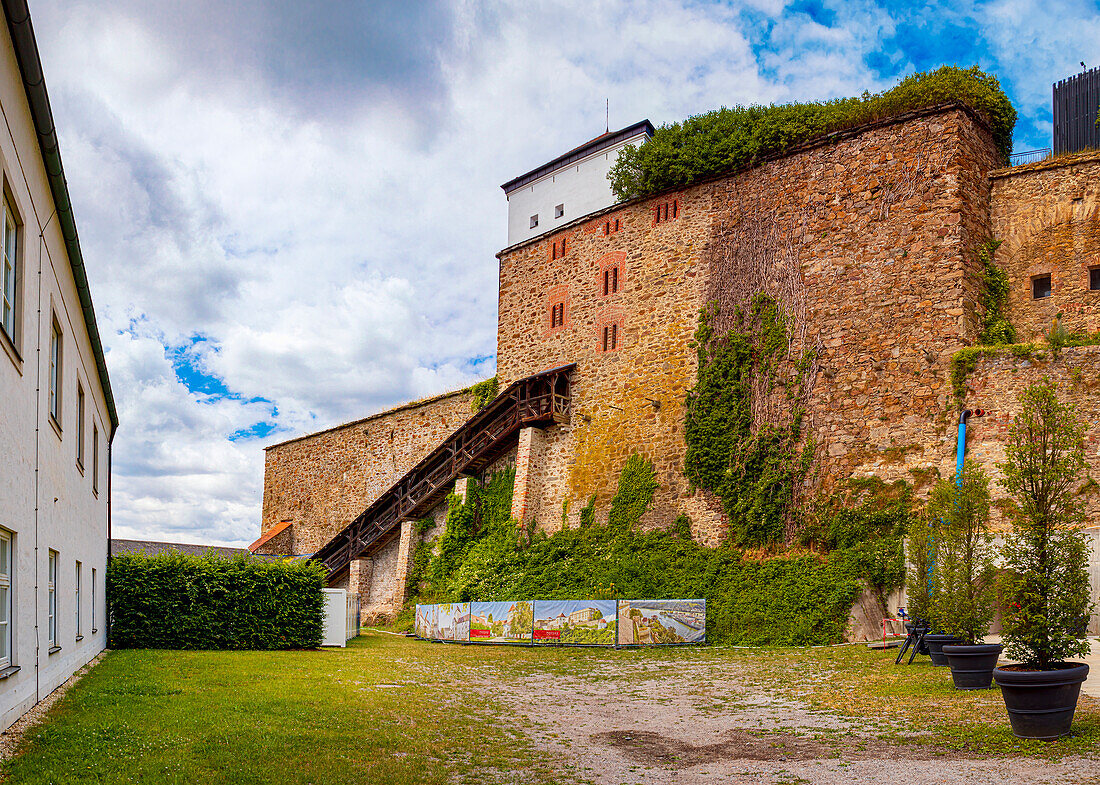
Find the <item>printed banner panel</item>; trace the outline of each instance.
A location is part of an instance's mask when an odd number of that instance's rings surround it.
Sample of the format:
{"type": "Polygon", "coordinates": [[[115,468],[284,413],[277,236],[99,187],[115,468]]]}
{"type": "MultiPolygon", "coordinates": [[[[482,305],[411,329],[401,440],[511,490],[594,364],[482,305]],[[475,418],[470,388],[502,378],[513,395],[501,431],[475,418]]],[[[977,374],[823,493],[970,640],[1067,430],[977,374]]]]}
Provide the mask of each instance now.
{"type": "Polygon", "coordinates": [[[431,636],[436,640],[465,642],[469,641],[470,625],[470,602],[462,603],[446,603],[437,605],[436,621],[433,632],[438,633],[431,636]]]}
{"type": "Polygon", "coordinates": [[[418,604],[416,607],[416,612],[414,628],[414,632],[417,637],[428,640],[431,636],[436,607],[435,605],[422,605],[418,604]]]}
{"type": "Polygon", "coordinates": [[[469,637],[470,642],[495,643],[528,643],[532,642],[533,620],[533,609],[531,601],[504,601],[500,602],[471,602],[469,637]]]}
{"type": "Polygon", "coordinates": [[[534,625],[533,638],[535,643],[606,645],[615,646],[616,600],[580,600],[576,601],[534,601],[534,625]]]}
{"type": "Polygon", "coordinates": [[[706,601],[701,599],[686,600],[618,600],[618,645],[648,645],[701,643],[705,641],[706,601]]]}

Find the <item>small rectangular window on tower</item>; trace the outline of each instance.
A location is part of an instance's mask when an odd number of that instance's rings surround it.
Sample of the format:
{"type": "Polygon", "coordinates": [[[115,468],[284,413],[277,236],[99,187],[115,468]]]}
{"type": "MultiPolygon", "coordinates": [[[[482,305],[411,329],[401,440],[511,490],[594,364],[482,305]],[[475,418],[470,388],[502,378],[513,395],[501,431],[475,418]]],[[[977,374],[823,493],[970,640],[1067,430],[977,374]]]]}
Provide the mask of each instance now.
{"type": "Polygon", "coordinates": [[[1051,275],[1047,274],[1032,278],[1033,299],[1040,299],[1050,297],[1052,293],[1051,275]]]}
{"type": "Polygon", "coordinates": [[[607,268],[603,272],[603,296],[618,293],[618,267],[607,268]]]}
{"type": "Polygon", "coordinates": [[[1100,267],[1094,267],[1089,270],[1089,286],[1090,290],[1100,290],[1100,267]]]}
{"type": "Polygon", "coordinates": [[[563,218],[564,214],[564,204],[560,204],[555,207],[555,219],[563,218]]]}
{"type": "Polygon", "coordinates": [[[618,326],[616,322],[603,326],[602,335],[602,351],[606,352],[615,351],[617,348],[617,336],[618,326]]]}
{"type": "Polygon", "coordinates": [[[539,225],[539,221],[538,214],[530,216],[530,227],[528,228],[534,229],[539,225]]]}
{"type": "Polygon", "coordinates": [[[557,303],[552,306],[551,321],[551,327],[554,328],[562,327],[564,324],[564,303],[557,303]]]}

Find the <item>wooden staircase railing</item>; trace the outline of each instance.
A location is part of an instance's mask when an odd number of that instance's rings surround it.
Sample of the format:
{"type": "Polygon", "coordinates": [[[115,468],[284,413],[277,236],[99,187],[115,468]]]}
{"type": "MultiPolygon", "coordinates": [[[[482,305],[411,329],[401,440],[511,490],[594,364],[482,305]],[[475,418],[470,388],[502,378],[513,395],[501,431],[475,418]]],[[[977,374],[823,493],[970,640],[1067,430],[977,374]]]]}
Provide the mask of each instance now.
{"type": "Polygon", "coordinates": [[[461,475],[478,473],[489,465],[509,448],[522,428],[568,422],[571,408],[570,377],[575,365],[570,364],[519,380],[512,384],[450,436],[317,552],[312,557],[326,565],[330,576],[345,569],[352,560],[367,555],[388,539],[387,535],[400,529],[400,522],[426,513],[449,493],[455,480],[461,475]]]}

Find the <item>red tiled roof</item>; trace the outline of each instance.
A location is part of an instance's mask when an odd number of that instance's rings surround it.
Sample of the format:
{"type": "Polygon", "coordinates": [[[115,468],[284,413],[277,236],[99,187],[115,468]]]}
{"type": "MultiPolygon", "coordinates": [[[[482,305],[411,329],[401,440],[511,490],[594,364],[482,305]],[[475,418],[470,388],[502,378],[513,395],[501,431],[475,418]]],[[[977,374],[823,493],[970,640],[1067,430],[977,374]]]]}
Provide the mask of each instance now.
{"type": "Polygon", "coordinates": [[[278,534],[282,532],[292,525],[292,522],[288,521],[277,525],[248,546],[248,550],[253,553],[261,546],[278,534]]]}

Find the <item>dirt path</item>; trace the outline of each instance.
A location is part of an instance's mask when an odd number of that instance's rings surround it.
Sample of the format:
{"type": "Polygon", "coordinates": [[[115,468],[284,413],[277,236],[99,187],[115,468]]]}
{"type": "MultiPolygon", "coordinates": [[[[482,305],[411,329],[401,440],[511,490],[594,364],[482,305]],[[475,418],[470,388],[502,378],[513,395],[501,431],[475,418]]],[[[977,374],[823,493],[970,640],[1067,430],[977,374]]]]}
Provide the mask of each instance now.
{"type": "Polygon", "coordinates": [[[525,719],[537,745],[561,761],[564,770],[601,785],[668,783],[862,783],[898,781],[915,784],[992,782],[1013,784],[1062,783],[1100,783],[1098,763],[1078,757],[1058,761],[1000,757],[978,758],[934,746],[906,727],[882,718],[850,718],[812,709],[798,700],[780,696],[751,676],[730,678],[729,670],[705,663],[677,662],[674,666],[624,660],[620,662],[595,664],[582,676],[537,674],[519,676],[493,675],[491,690],[514,712],[525,719]]]}

